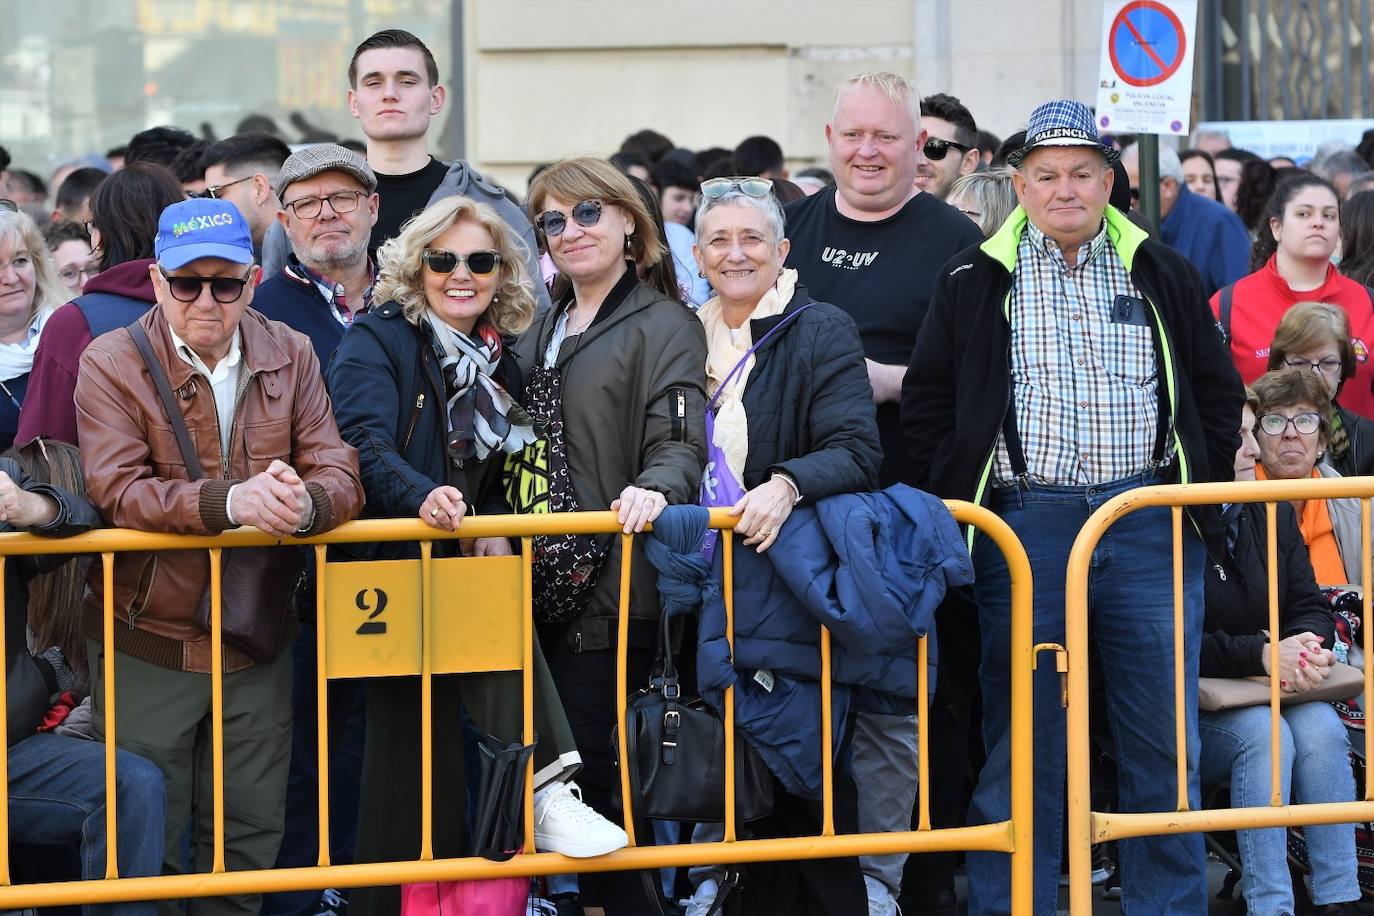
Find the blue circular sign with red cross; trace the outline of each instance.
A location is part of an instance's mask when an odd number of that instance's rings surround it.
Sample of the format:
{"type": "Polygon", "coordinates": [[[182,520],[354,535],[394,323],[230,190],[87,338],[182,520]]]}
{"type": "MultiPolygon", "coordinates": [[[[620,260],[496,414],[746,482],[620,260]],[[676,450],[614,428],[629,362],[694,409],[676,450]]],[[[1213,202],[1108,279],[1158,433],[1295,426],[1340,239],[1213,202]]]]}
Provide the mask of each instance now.
{"type": "Polygon", "coordinates": [[[1120,11],[1111,24],[1109,35],[1109,54],[1114,70],[1123,81],[1137,87],[1153,86],[1165,81],[1177,72],[1185,57],[1186,41],[1184,26],[1172,9],[1157,0],[1134,0],[1120,11]]]}

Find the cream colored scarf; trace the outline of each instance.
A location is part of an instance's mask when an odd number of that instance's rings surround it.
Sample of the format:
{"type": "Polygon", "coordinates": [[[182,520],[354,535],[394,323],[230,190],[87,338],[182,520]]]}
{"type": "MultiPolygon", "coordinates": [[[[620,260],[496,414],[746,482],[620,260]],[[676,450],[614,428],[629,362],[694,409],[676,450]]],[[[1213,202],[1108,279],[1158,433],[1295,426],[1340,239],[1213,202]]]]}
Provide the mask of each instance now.
{"type": "MultiPolygon", "coordinates": [[[[706,369],[709,396],[714,396],[722,382],[753,344],[750,321],[780,315],[792,299],[798,276],[796,270],[788,269],[782,272],[773,288],[767,291],[732,338],[731,331],[723,318],[719,297],[713,297],[696,312],[704,325],[708,346],[706,369]]],[[[750,355],[746,364],[734,378],[718,400],[714,423],[713,443],[722,450],[729,468],[743,488],[743,474],[749,446],[747,417],[741,398],[756,358],[750,355]]]]}

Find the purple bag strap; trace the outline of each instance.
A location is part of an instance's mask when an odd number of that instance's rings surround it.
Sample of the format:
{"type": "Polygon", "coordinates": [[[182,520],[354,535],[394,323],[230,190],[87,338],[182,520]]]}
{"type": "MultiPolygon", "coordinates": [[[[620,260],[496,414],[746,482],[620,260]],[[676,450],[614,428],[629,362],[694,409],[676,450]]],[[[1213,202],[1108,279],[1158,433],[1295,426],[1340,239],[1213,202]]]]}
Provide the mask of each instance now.
{"type": "Polygon", "coordinates": [[[760,340],[754,343],[728,374],[706,405],[708,412],[713,409],[722,392],[728,387],[734,378],[745,365],[750,357],[766,342],[786,325],[816,303],[808,302],[787,315],[764,334],[760,340]]]}

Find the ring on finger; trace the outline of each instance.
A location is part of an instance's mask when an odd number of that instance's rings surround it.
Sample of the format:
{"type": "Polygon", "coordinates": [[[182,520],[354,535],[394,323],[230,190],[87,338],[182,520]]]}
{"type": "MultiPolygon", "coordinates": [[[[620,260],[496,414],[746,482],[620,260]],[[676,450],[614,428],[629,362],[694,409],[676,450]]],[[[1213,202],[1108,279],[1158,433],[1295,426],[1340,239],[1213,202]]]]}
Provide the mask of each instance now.
{"type": "Polygon", "coordinates": [[[429,514],[431,518],[436,518],[439,513],[439,509],[436,507],[432,508],[429,514]]]}

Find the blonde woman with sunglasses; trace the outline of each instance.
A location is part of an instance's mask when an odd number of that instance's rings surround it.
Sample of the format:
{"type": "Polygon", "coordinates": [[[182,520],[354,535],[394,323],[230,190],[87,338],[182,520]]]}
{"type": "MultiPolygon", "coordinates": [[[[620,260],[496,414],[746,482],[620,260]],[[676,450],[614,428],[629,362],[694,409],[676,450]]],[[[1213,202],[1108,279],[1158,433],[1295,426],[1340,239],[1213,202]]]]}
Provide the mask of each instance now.
{"type": "MultiPolygon", "coordinates": [[[[424,210],[378,252],[379,277],[373,299],[378,305],[356,320],[343,337],[328,375],[335,411],[343,437],[358,449],[369,517],[412,517],[443,531],[459,530],[467,514],[505,514],[511,511],[500,481],[504,461],[538,439],[534,420],[520,405],[521,373],[509,349],[511,336],[527,328],[534,315],[536,299],[522,243],[491,206],[463,197],[448,197],[424,210]]],[[[358,826],[357,861],[415,860],[420,852],[420,678],[374,679],[367,689],[367,731],[358,826]]],[[[459,708],[466,707],[480,730],[503,746],[521,743],[521,676],[519,671],[444,676],[433,679],[435,720],[449,725],[434,728],[434,853],[439,857],[464,855],[465,784],[479,774],[464,774],[459,708]]],[[[583,763],[537,641],[534,672],[536,848],[577,857],[601,855],[627,844],[627,835],[583,804],[570,778],[583,763]]],[[[436,556],[449,546],[476,558],[511,555],[511,542],[502,537],[435,542],[436,556]]],[[[356,891],[349,905],[363,913],[397,911],[400,891],[392,887],[356,891]]],[[[365,558],[399,559],[419,556],[417,543],[367,544],[365,558]]]]}

